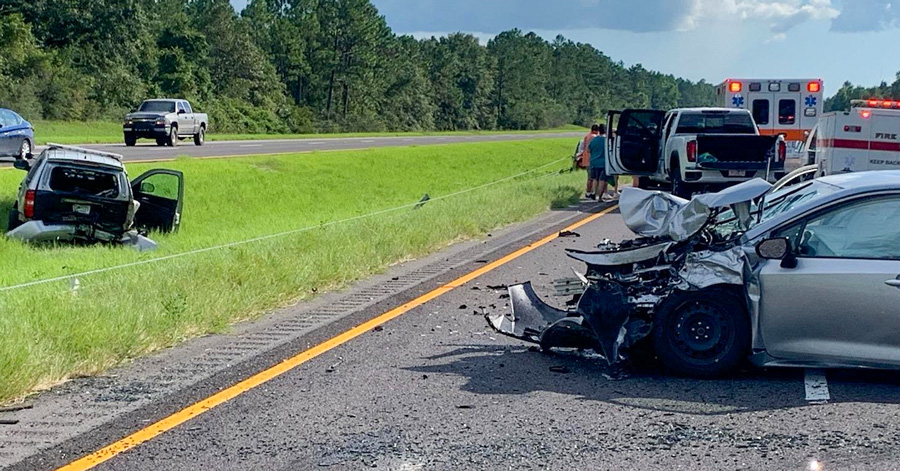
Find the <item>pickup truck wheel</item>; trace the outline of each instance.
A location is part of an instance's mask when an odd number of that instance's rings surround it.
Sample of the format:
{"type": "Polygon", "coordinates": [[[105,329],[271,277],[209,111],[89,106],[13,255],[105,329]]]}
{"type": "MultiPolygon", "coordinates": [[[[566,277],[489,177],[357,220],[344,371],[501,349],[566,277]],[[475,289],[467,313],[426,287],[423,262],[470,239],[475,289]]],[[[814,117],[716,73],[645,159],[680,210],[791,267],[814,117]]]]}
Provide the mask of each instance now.
{"type": "Polygon", "coordinates": [[[198,132],[198,133],[194,135],[194,142],[196,146],[201,146],[204,144],[205,140],[205,128],[201,127],[198,132]]]}
{"type": "Polygon", "coordinates": [[[692,195],[692,191],[686,183],[682,180],[680,172],[677,167],[673,167],[671,171],[670,180],[671,180],[672,188],[671,193],[676,196],[681,198],[690,199],[692,195]]]}
{"type": "Polygon", "coordinates": [[[8,222],[6,231],[10,231],[16,228],[22,224],[19,220],[19,213],[17,210],[15,205],[13,205],[8,215],[8,222]]]}
{"type": "Polygon", "coordinates": [[[178,145],[178,131],[177,126],[171,126],[169,135],[166,139],[166,145],[171,146],[169,147],[174,147],[178,145]]]}
{"type": "Polygon", "coordinates": [[[126,146],[131,147],[135,146],[136,144],[136,137],[132,135],[128,134],[125,134],[124,138],[125,144],[126,146]]]}
{"type": "Polygon", "coordinates": [[[165,138],[157,138],[156,141],[156,145],[159,146],[166,146],[167,144],[167,139],[165,138]]]}
{"type": "Polygon", "coordinates": [[[654,349],[665,367],[677,374],[698,377],[712,377],[722,375],[734,369],[750,352],[750,322],[744,305],[745,301],[731,291],[721,288],[709,288],[697,291],[676,291],[665,300],[655,315],[653,341],[654,349]]]}

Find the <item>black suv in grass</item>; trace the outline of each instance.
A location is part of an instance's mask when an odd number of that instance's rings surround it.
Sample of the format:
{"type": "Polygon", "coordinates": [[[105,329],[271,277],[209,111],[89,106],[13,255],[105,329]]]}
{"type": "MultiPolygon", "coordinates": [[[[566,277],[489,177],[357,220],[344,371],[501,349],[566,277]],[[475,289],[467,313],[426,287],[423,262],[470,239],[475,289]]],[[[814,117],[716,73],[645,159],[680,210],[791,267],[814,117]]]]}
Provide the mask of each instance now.
{"type": "Polygon", "coordinates": [[[15,167],[28,172],[20,185],[16,201],[9,214],[8,236],[28,241],[73,241],[78,240],[115,242],[133,240],[139,230],[167,232],[177,230],[180,223],[184,186],[182,172],[166,169],[152,169],[130,182],[120,155],[50,143],[48,148],[32,161],[16,160],[15,167]]]}

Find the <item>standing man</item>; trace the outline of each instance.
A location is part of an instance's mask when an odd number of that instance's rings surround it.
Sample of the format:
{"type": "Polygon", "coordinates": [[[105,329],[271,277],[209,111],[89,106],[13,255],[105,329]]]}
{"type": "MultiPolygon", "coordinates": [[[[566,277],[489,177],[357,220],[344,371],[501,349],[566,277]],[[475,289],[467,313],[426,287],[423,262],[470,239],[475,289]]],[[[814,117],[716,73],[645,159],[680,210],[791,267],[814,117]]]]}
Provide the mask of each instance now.
{"type": "Polygon", "coordinates": [[[599,194],[602,202],[603,201],[608,187],[608,178],[605,171],[607,142],[606,135],[606,128],[605,124],[597,124],[598,133],[591,141],[588,147],[590,155],[590,162],[588,186],[588,192],[596,199],[599,194]],[[595,185],[599,185],[599,191],[595,193],[593,192],[595,185]]]}
{"type": "Polygon", "coordinates": [[[588,168],[587,188],[586,189],[585,198],[590,199],[597,199],[596,195],[593,191],[593,183],[590,172],[589,163],[591,159],[591,152],[589,147],[594,138],[598,136],[601,125],[597,124],[592,125],[590,133],[584,137],[580,148],[582,149],[579,159],[578,166],[581,168],[588,168]]]}

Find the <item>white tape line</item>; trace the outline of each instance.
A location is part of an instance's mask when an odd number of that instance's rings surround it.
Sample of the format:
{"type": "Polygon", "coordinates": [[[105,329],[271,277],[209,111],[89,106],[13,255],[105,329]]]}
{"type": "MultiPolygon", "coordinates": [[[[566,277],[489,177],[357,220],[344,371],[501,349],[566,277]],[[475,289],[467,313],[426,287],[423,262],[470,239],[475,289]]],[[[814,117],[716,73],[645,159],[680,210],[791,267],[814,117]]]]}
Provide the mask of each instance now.
{"type": "Polygon", "coordinates": [[[804,377],[806,401],[813,403],[824,403],[830,400],[830,396],[825,371],[818,369],[805,369],[804,377]]]}

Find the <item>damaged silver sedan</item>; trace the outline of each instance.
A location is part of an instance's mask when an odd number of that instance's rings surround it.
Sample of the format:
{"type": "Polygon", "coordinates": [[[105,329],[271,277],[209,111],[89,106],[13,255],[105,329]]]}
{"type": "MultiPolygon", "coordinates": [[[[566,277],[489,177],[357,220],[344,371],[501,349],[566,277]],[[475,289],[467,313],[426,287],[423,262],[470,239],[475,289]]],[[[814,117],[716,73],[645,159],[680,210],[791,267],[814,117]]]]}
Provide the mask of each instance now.
{"type": "Polygon", "coordinates": [[[719,376],[748,358],[757,366],[850,367],[899,368],[900,362],[900,170],[836,175],[771,191],[771,184],[757,178],[714,194],[699,195],[688,201],[660,192],[626,188],[619,205],[626,225],[640,238],[619,243],[603,243],[593,252],[568,250],[566,255],[587,264],[583,292],[571,310],[558,310],[540,300],[529,283],[509,287],[512,313],[486,315],[489,324],[499,332],[550,348],[593,349],[614,366],[646,343],[671,372],[693,376],[719,376]]]}

